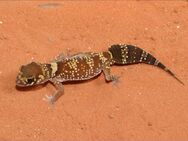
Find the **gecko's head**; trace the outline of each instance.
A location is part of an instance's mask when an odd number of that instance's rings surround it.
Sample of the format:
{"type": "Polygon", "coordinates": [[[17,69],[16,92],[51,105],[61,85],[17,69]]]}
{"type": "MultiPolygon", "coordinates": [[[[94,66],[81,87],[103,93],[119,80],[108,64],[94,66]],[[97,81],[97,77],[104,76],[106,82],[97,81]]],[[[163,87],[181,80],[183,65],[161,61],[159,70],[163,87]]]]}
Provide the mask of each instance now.
{"type": "Polygon", "coordinates": [[[32,62],[29,64],[21,66],[19,73],[17,76],[16,81],[16,85],[20,87],[32,86],[37,84],[41,84],[41,83],[45,82],[44,71],[42,65],[40,63],[32,62]]]}

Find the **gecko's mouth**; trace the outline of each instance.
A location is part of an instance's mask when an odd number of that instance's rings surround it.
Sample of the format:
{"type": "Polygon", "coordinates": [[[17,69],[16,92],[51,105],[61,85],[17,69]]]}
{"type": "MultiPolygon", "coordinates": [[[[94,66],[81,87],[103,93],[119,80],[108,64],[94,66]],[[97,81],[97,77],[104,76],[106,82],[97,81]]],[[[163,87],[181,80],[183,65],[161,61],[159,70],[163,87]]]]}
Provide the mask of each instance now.
{"type": "Polygon", "coordinates": [[[29,84],[23,84],[16,81],[16,86],[21,87],[26,87],[33,86],[35,85],[29,84]]]}
{"type": "Polygon", "coordinates": [[[22,87],[33,86],[33,83],[35,82],[31,83],[27,83],[26,81],[22,80],[21,80],[17,78],[16,81],[16,85],[20,87],[22,87]]]}
{"type": "Polygon", "coordinates": [[[20,87],[24,87],[28,85],[25,83],[25,82],[18,79],[16,79],[16,85],[20,87]]]}

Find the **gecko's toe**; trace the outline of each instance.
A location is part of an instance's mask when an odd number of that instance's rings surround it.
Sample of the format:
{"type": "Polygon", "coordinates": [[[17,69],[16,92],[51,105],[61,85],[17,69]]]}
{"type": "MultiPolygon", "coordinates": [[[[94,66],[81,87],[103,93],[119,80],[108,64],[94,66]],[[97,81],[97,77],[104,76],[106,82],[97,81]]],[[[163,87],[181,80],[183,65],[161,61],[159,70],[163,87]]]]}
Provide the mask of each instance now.
{"type": "Polygon", "coordinates": [[[54,96],[53,95],[47,96],[49,95],[44,95],[46,96],[42,99],[44,100],[50,103],[50,104],[54,104],[54,96]]]}
{"type": "Polygon", "coordinates": [[[112,80],[113,85],[115,85],[119,83],[119,80],[120,76],[113,75],[112,80]]]}

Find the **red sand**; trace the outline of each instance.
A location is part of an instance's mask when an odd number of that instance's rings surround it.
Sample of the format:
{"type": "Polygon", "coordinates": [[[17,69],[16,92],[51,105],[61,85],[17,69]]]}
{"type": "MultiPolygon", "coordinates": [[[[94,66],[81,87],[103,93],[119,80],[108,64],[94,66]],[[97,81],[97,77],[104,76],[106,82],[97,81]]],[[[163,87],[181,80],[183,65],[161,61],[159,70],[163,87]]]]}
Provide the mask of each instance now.
{"type": "Polygon", "coordinates": [[[147,1],[103,2],[38,2],[34,1],[26,2],[4,2],[0,1],[0,49],[1,53],[0,74],[0,141],[21,140],[44,140],[48,141],[57,140],[86,141],[91,140],[95,141],[100,140],[152,140],[175,141],[179,140],[183,141],[188,140],[188,49],[188,1],[155,1],[151,2],[147,1]],[[109,46],[118,43],[124,43],[135,44],[151,53],[169,67],[185,83],[184,87],[168,74],[161,70],[151,66],[142,64],[129,66],[117,67],[112,68],[113,73],[121,76],[120,81],[116,86],[111,83],[106,83],[103,74],[91,81],[79,84],[65,84],[65,95],[59,99],[57,103],[53,106],[42,100],[45,94],[51,94],[55,91],[54,87],[49,84],[35,88],[20,91],[15,88],[15,80],[19,67],[32,61],[46,62],[53,59],[57,55],[68,50],[71,54],[79,52],[94,51],[98,52],[106,50],[109,46]]]}

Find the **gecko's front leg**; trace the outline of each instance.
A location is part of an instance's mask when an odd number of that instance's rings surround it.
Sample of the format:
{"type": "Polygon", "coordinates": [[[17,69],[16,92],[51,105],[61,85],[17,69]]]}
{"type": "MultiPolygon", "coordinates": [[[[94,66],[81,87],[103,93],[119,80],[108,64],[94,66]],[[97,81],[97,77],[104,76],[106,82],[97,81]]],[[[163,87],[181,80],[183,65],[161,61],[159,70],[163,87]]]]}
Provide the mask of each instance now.
{"type": "Polygon", "coordinates": [[[61,61],[65,59],[70,57],[71,56],[70,53],[70,49],[66,49],[66,53],[64,54],[63,52],[57,56],[56,56],[54,60],[50,61],[52,62],[56,62],[61,61]]]}
{"type": "Polygon", "coordinates": [[[67,58],[70,58],[74,56],[75,57],[78,55],[83,54],[81,52],[71,55],[70,54],[67,50],[66,56],[62,51],[62,53],[55,57],[55,59],[50,62],[56,62],[61,61],[67,58]]]}
{"type": "Polygon", "coordinates": [[[57,91],[56,93],[50,96],[46,95],[46,99],[49,103],[54,104],[64,93],[64,88],[62,83],[56,80],[56,78],[54,78],[50,80],[54,85],[56,87],[57,91]]]}

